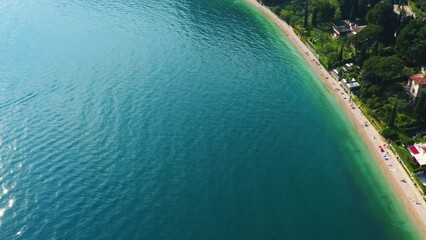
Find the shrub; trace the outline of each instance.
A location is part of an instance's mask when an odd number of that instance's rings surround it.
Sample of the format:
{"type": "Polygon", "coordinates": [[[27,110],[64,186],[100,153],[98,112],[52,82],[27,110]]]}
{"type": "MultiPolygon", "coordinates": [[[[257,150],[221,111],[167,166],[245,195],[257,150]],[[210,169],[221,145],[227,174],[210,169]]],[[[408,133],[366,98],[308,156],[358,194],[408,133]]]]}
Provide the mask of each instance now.
{"type": "Polygon", "coordinates": [[[339,54],[335,52],[332,52],[328,54],[327,55],[329,65],[328,63],[328,69],[331,69],[336,67],[340,65],[341,63],[339,58],[339,54]]]}
{"type": "Polygon", "coordinates": [[[275,6],[270,8],[272,12],[276,13],[274,14],[279,14],[281,9],[279,6],[275,6]]]}
{"type": "Polygon", "coordinates": [[[292,27],[293,26],[300,20],[300,17],[296,16],[291,16],[290,21],[289,19],[289,23],[292,27]]]}
{"type": "Polygon", "coordinates": [[[410,145],[413,145],[415,141],[410,137],[402,133],[398,133],[398,136],[401,141],[402,144],[406,147],[410,145]]]}
{"type": "Polygon", "coordinates": [[[394,130],[390,128],[388,128],[384,129],[381,133],[381,134],[384,138],[389,139],[396,140],[394,139],[398,138],[398,133],[394,130]]]}
{"type": "Polygon", "coordinates": [[[279,14],[280,18],[284,20],[285,22],[290,23],[290,20],[292,16],[292,13],[289,11],[285,9],[282,9],[279,14]]]}
{"type": "Polygon", "coordinates": [[[397,117],[396,122],[397,126],[398,126],[404,129],[405,129],[416,126],[418,123],[416,119],[406,114],[402,113],[398,114],[397,117]]]}

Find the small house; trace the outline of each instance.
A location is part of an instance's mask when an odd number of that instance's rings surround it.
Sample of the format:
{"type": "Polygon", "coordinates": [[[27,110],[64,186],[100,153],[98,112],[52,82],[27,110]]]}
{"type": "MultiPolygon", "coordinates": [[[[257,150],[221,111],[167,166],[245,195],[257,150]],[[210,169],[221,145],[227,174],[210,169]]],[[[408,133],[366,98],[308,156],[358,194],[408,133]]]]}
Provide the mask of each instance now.
{"type": "Polygon", "coordinates": [[[334,37],[344,37],[352,35],[355,35],[362,31],[366,26],[358,26],[357,24],[353,23],[348,20],[343,20],[339,21],[336,21],[332,22],[333,32],[334,37]]]}
{"type": "Polygon", "coordinates": [[[350,21],[346,20],[342,20],[340,21],[336,21],[332,22],[332,25],[335,38],[336,37],[343,37],[347,36],[347,34],[351,32],[350,25],[351,24],[350,21]]]}
{"type": "Polygon", "coordinates": [[[340,83],[343,88],[346,92],[355,94],[356,96],[359,93],[360,89],[360,84],[353,78],[350,80],[342,79],[341,83],[340,83]]]}

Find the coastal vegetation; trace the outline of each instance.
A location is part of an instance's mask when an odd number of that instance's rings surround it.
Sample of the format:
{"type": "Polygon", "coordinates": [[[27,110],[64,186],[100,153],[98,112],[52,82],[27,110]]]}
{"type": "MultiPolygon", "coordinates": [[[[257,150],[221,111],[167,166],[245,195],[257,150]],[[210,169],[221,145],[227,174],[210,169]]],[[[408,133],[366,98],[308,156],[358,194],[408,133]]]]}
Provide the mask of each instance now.
{"type": "Polygon", "coordinates": [[[426,19],[423,13],[426,9],[426,0],[416,0],[411,2],[390,0],[383,1],[373,0],[258,0],[263,4],[269,6],[271,10],[290,25],[308,47],[317,54],[320,62],[329,70],[335,69],[339,79],[352,79],[360,83],[361,88],[358,95],[354,96],[364,110],[375,123],[384,136],[393,140],[397,143],[406,146],[414,142],[413,137],[418,133],[423,132],[422,136],[426,134],[426,98],[424,94],[414,101],[407,96],[407,81],[413,74],[421,73],[426,64],[426,19]],[[354,63],[354,67],[348,68],[344,67],[346,63],[354,63]],[[412,4],[416,6],[415,11],[408,7],[412,4]]]}
{"type": "Polygon", "coordinates": [[[398,154],[403,165],[423,194],[426,193],[426,187],[419,178],[418,174],[426,171],[426,167],[419,167],[406,147],[415,143],[426,142],[426,75],[425,71],[426,63],[426,0],[387,0],[383,1],[373,0],[257,0],[262,4],[266,5],[278,16],[292,26],[294,31],[312,52],[315,52],[321,64],[339,81],[346,83],[347,80],[359,83],[360,89],[353,95],[353,99],[371,122],[389,142],[392,150],[398,154]],[[416,78],[416,82],[419,86],[413,99],[413,77],[423,73],[420,83],[416,78]]]}
{"type": "Polygon", "coordinates": [[[426,11],[426,1],[422,0],[413,0],[408,3],[413,10],[416,14],[424,17],[426,15],[424,14],[426,11]]]}

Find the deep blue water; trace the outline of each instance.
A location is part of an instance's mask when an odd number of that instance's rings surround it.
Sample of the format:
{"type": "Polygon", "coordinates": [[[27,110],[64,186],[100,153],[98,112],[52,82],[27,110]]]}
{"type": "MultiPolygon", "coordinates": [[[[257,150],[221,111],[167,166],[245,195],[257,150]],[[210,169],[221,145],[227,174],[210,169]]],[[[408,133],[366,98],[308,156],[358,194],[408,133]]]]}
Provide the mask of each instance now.
{"type": "Polygon", "coordinates": [[[0,239],[414,239],[417,235],[368,153],[337,105],[299,55],[273,25],[242,1],[220,0],[201,1],[193,0],[134,1],[114,0],[85,1],[81,0],[7,0],[0,4],[0,157],[0,239]]]}

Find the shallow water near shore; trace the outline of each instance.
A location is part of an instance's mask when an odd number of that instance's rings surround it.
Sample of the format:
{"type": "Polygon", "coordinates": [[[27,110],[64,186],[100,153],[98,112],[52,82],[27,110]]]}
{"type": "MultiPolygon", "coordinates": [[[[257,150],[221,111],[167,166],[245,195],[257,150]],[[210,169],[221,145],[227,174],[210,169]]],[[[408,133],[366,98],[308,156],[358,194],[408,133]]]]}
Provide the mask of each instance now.
{"type": "Polygon", "coordinates": [[[0,169],[0,239],[418,239],[417,234],[390,190],[368,151],[338,106],[320,83],[310,68],[276,28],[259,13],[242,1],[149,0],[139,1],[4,1],[0,7],[0,169]]]}

